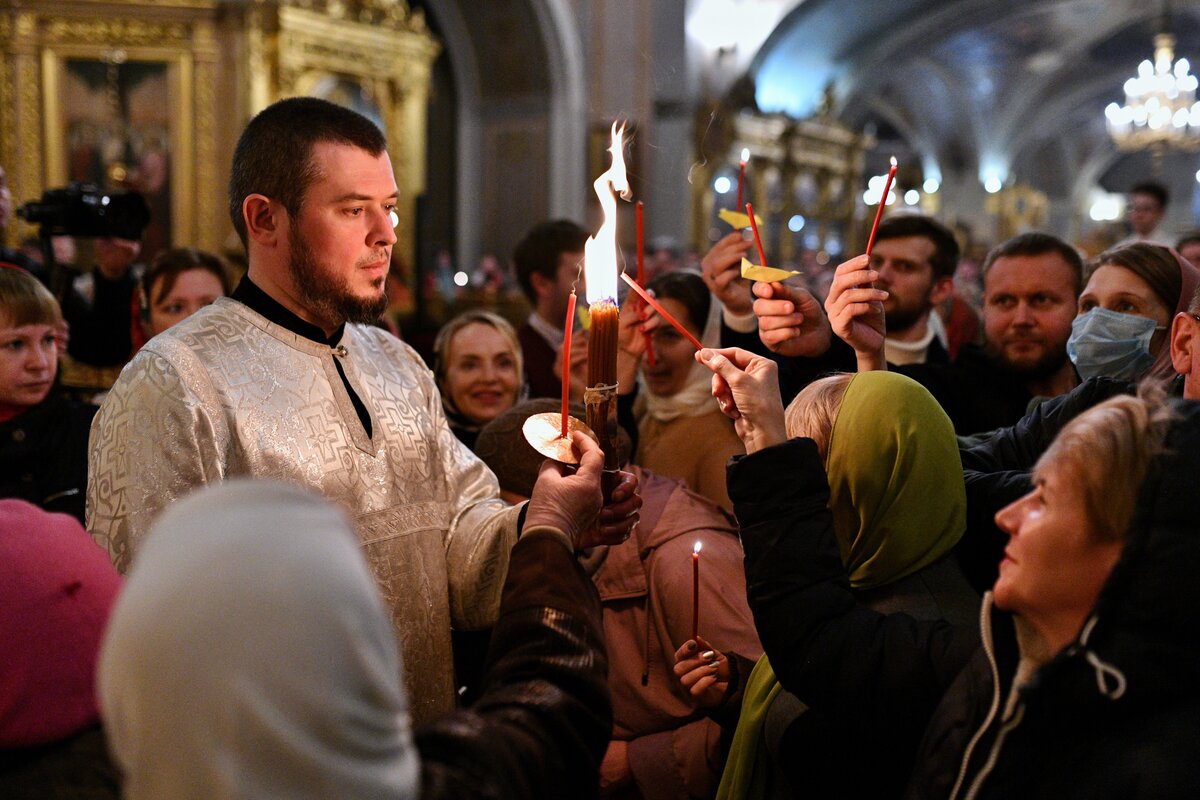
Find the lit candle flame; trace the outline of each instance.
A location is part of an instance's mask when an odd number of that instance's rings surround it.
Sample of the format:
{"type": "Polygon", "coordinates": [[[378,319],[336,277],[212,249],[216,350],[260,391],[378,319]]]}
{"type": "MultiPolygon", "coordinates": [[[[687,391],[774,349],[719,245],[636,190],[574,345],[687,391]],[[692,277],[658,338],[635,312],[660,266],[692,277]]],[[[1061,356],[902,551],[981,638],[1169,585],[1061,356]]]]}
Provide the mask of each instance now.
{"type": "Polygon", "coordinates": [[[894,155],[890,157],[890,166],[893,168],[897,167],[898,162],[894,155]]]}
{"type": "Polygon", "coordinates": [[[750,158],[750,152],[748,148],[743,148],[741,152],[741,156],[740,160],[743,162],[748,162],[750,158]]]}
{"type": "Polygon", "coordinates": [[[696,541],[694,548],[694,554],[698,554],[701,550],[702,546],[702,542],[696,541]]]}
{"type": "Polygon", "coordinates": [[[585,242],[585,258],[586,294],[589,305],[604,300],[616,303],[618,278],[616,231],[616,199],[613,193],[620,193],[623,199],[628,200],[631,195],[627,179],[623,151],[624,126],[619,127],[613,122],[609,152],[613,155],[611,167],[595,179],[594,187],[603,211],[603,222],[596,234],[585,242]]]}

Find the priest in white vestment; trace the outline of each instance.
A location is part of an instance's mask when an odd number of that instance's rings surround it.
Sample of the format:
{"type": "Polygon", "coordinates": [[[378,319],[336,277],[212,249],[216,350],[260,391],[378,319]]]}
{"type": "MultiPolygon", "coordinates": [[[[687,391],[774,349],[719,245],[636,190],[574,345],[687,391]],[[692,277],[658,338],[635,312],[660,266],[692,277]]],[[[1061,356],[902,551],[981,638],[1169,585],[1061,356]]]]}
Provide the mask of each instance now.
{"type": "MultiPolygon", "coordinates": [[[[449,431],[431,373],[412,349],[371,322],[384,310],[383,286],[390,262],[397,189],[382,133],[357,113],[308,97],[276,103],[251,121],[237,146],[231,183],[231,216],[248,249],[249,272],[231,298],[223,298],[151,340],[125,368],[92,425],[87,506],[88,528],[122,572],[136,564],[137,551],[154,518],[173,501],[202,486],[238,475],[271,478],[312,486],[350,514],[392,618],[405,658],[405,677],[416,725],[455,708],[450,626],[476,630],[492,623],[523,510],[500,501],[495,476],[449,431]]],[[[601,517],[600,540],[621,541],[637,522],[633,479],[626,475],[601,517]]]]}

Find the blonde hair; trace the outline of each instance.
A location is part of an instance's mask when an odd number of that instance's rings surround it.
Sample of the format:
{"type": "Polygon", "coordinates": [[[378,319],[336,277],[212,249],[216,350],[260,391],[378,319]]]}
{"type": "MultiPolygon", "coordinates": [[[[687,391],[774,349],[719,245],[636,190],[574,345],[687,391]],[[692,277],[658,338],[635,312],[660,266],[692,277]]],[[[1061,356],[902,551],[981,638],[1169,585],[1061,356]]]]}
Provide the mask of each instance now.
{"type": "Polygon", "coordinates": [[[785,411],[785,426],[788,438],[807,437],[815,441],[822,458],[826,458],[833,425],[847,389],[855,374],[849,373],[840,373],[814,381],[807,386],[794,398],[785,411]]]}
{"type": "Polygon", "coordinates": [[[10,327],[18,327],[35,324],[58,325],[62,320],[61,310],[58,303],[50,292],[34,277],[23,269],[6,267],[0,267],[0,323],[10,327]]]}
{"type": "Polygon", "coordinates": [[[1134,514],[1139,492],[1154,457],[1165,451],[1165,436],[1176,413],[1166,403],[1162,389],[1144,382],[1137,397],[1125,395],[1112,398],[1088,410],[1072,420],[1062,429],[1034,467],[1034,478],[1048,469],[1063,468],[1082,489],[1086,513],[1099,541],[1116,541],[1124,539],[1134,514]]]}
{"type": "Polygon", "coordinates": [[[515,330],[509,322],[494,312],[480,309],[476,309],[459,314],[446,323],[439,331],[433,345],[434,361],[433,371],[439,387],[444,392],[444,380],[448,369],[452,340],[457,333],[469,325],[477,323],[484,324],[494,328],[503,336],[511,348],[518,378],[523,380],[523,353],[515,330]]]}

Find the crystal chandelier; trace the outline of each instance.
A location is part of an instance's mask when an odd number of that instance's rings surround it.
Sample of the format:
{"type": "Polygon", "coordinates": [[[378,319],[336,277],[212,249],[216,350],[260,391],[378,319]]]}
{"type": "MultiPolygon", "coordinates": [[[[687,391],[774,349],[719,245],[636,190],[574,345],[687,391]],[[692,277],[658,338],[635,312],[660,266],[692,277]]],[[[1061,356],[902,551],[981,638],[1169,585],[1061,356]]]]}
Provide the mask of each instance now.
{"type": "Polygon", "coordinates": [[[1167,32],[1155,37],[1155,61],[1145,60],[1138,66],[1138,74],[1124,82],[1125,104],[1111,103],[1105,109],[1108,130],[1117,146],[1124,150],[1170,147],[1189,150],[1200,149],[1200,103],[1196,102],[1197,77],[1191,74],[1188,59],[1174,59],[1175,37],[1167,32]]]}

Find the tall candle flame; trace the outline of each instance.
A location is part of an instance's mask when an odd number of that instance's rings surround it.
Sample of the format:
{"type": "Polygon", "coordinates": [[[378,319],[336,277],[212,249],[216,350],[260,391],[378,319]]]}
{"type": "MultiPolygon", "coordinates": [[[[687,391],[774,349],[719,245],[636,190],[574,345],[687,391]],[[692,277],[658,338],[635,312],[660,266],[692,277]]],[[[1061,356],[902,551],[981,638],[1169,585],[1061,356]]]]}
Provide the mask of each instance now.
{"type": "Polygon", "coordinates": [[[614,121],[612,128],[610,152],[612,156],[611,167],[595,179],[594,187],[603,212],[603,222],[596,234],[585,242],[585,256],[586,294],[589,305],[606,299],[616,304],[618,279],[616,228],[617,208],[614,193],[620,193],[623,199],[628,200],[631,195],[627,179],[623,151],[624,126],[619,127],[614,121]]]}
{"type": "Polygon", "coordinates": [[[702,546],[702,541],[696,541],[694,548],[694,554],[698,554],[701,550],[702,546]]]}
{"type": "Polygon", "coordinates": [[[898,162],[897,161],[896,157],[894,155],[890,157],[890,166],[893,168],[897,167],[898,162]]]}
{"type": "Polygon", "coordinates": [[[743,148],[741,152],[740,158],[741,162],[748,162],[750,158],[750,152],[748,148],[743,148]]]}

